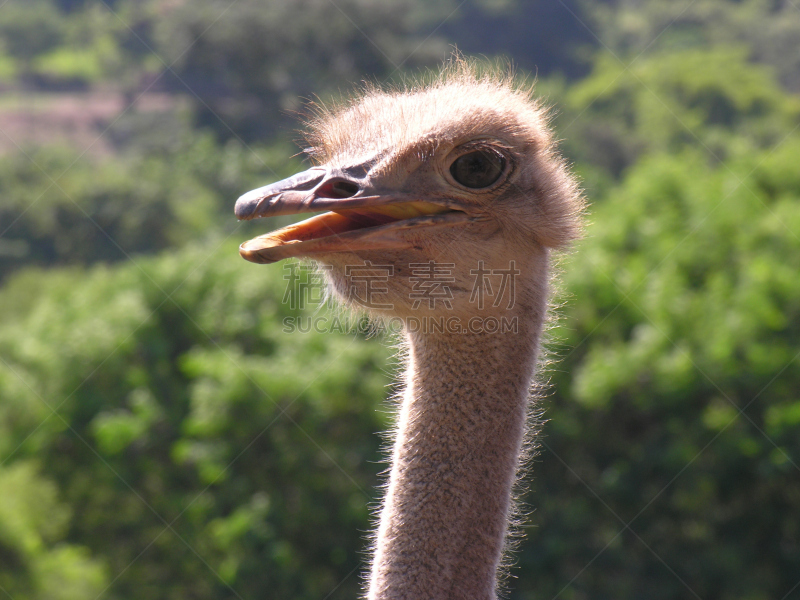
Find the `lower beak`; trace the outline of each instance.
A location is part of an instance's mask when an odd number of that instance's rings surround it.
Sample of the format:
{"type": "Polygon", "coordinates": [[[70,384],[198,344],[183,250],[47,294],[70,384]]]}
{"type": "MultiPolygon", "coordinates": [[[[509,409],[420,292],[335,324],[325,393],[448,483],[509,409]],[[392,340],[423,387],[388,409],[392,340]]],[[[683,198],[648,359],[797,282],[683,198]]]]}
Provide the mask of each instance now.
{"type": "Polygon", "coordinates": [[[395,250],[412,248],[411,230],[466,224],[475,219],[449,201],[426,202],[406,194],[372,188],[367,180],[359,180],[330,169],[317,167],[243,195],[236,201],[235,214],[241,221],[264,217],[326,210],[330,211],[247,241],[240,245],[240,255],[247,260],[258,263],[270,263],[291,257],[313,257],[317,255],[338,252],[355,252],[369,250],[395,250]]]}

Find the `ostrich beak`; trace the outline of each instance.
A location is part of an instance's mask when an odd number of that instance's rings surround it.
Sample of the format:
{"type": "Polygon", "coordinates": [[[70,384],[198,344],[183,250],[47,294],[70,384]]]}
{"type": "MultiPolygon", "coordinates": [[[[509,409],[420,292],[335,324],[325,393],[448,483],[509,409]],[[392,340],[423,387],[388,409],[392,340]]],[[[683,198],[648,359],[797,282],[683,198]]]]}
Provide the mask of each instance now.
{"type": "Polygon", "coordinates": [[[345,169],[315,167],[283,180],[244,194],[236,201],[235,214],[241,220],[318,211],[330,211],[250,240],[240,245],[240,254],[244,259],[258,263],[270,263],[294,256],[310,257],[333,252],[356,252],[362,250],[407,249],[414,245],[407,234],[410,229],[461,225],[473,220],[461,204],[449,199],[422,200],[417,196],[403,192],[377,187],[370,180],[367,164],[345,169]]]}

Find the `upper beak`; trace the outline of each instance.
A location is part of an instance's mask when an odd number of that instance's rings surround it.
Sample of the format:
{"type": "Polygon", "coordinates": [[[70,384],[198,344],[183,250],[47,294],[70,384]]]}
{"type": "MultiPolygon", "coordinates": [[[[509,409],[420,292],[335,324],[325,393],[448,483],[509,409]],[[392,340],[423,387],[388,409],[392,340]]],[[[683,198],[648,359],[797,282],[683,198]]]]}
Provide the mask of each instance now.
{"type": "Polygon", "coordinates": [[[346,176],[342,173],[322,167],[317,167],[298,173],[288,178],[251,191],[241,196],[236,202],[235,213],[239,220],[248,220],[263,217],[336,209],[337,210],[368,205],[378,205],[398,201],[388,193],[378,194],[371,190],[367,180],[361,180],[346,176]]]}
{"type": "Polygon", "coordinates": [[[471,220],[460,205],[449,199],[423,200],[417,196],[394,190],[376,188],[371,182],[366,168],[360,171],[366,174],[360,179],[343,170],[323,166],[310,169],[283,180],[244,194],[236,201],[235,214],[241,221],[264,217],[327,210],[332,211],[258,237],[243,243],[240,247],[241,256],[253,262],[268,263],[294,256],[310,256],[323,253],[368,250],[409,248],[411,244],[404,232],[411,228],[462,223],[471,220]]]}

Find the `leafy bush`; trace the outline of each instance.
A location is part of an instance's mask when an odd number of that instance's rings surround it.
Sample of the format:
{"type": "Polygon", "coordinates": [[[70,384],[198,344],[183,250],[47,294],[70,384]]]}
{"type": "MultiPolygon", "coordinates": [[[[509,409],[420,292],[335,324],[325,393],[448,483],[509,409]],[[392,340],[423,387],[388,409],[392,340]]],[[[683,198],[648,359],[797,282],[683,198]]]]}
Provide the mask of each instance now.
{"type": "Polygon", "coordinates": [[[617,177],[642,155],[650,152],[677,151],[689,147],[703,147],[714,160],[727,161],[731,156],[777,145],[800,121],[800,101],[781,90],[769,68],[747,62],[744,48],[719,47],[705,50],[684,50],[641,57],[629,66],[608,54],[599,54],[592,74],[569,90],[564,99],[567,108],[559,118],[569,153],[579,162],[597,166],[617,177]]]}
{"type": "MultiPolygon", "coordinates": [[[[380,405],[387,381],[384,349],[358,337],[284,331],[283,318],[312,314],[282,302],[286,283],[282,269],[261,269],[238,258],[235,244],[217,242],[113,268],[97,267],[85,273],[74,271],[26,272],[12,278],[0,293],[0,441],[0,455],[13,466],[37,456],[45,481],[57,483],[60,499],[72,509],[68,540],[92,550],[75,585],[89,586],[97,577],[91,561],[103,560],[111,571],[113,596],[131,598],[213,598],[242,596],[320,598],[351,574],[332,597],[356,596],[368,502],[374,500],[379,440],[375,432],[388,427],[380,405]]],[[[49,543],[29,550],[42,562],[60,547],[49,543]]],[[[12,496],[21,511],[33,511],[16,492],[12,496]]],[[[12,578],[13,567],[0,566],[0,578],[12,578]]]]}
{"type": "Polygon", "coordinates": [[[725,165],[709,166],[704,152],[659,155],[640,161],[594,210],[589,234],[564,271],[570,301],[556,339],[564,358],[556,367],[543,455],[535,468],[532,525],[521,559],[520,589],[546,597],[583,598],[782,598],[795,586],[800,555],[800,519],[795,508],[800,497],[800,402],[795,391],[800,388],[800,281],[800,179],[794,166],[800,143],[796,136],[776,148],[725,165]]]}
{"type": "Polygon", "coordinates": [[[0,220],[3,224],[0,240],[0,278],[25,265],[59,265],[118,261],[138,253],[154,252],[201,237],[211,230],[232,230],[238,226],[232,212],[232,200],[245,191],[286,175],[297,168],[295,163],[285,158],[291,153],[285,144],[278,143],[272,148],[246,148],[234,140],[220,150],[208,135],[197,135],[178,129],[179,138],[164,140],[155,133],[126,140],[122,143],[134,149],[120,156],[101,159],[77,157],[67,148],[49,147],[13,155],[0,164],[0,220]]]}

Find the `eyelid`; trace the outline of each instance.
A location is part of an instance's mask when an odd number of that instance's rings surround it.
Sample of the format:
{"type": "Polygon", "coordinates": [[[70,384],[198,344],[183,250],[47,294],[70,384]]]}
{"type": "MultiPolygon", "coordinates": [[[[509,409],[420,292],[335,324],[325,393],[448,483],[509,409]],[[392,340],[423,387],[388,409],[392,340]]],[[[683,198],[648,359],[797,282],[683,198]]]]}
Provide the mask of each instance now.
{"type": "Polygon", "coordinates": [[[464,155],[476,151],[485,151],[494,153],[501,157],[509,166],[512,162],[510,155],[510,148],[505,144],[498,140],[490,138],[469,141],[456,147],[449,153],[447,165],[448,170],[454,161],[464,155]]]}

